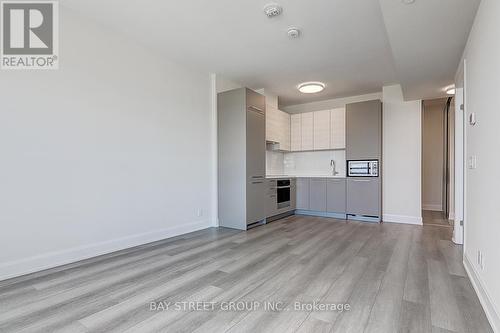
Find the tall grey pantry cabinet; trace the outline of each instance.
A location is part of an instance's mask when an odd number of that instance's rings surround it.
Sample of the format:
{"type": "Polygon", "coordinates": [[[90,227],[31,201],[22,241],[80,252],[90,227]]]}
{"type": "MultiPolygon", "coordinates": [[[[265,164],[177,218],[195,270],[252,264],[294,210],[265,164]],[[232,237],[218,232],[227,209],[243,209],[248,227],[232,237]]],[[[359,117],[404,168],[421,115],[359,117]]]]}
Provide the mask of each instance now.
{"type": "Polygon", "coordinates": [[[382,115],[382,104],[380,100],[369,101],[356,103],[346,105],[346,160],[377,160],[379,164],[377,177],[347,177],[347,217],[351,219],[358,219],[377,222],[381,221],[382,213],[382,115]]]}
{"type": "Polygon", "coordinates": [[[219,210],[219,226],[245,230],[250,226],[263,222],[266,216],[266,204],[265,159],[266,146],[265,137],[265,97],[247,88],[240,88],[218,94],[218,188],[219,210]]]}

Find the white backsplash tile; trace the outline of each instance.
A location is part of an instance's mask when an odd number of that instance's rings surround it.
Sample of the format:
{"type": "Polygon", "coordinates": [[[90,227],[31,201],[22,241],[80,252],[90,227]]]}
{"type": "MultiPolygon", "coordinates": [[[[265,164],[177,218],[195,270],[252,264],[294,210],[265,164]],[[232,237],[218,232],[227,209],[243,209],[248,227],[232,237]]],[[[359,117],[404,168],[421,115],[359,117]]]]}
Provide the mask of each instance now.
{"type": "Polygon", "coordinates": [[[284,153],[280,152],[272,151],[266,151],[266,175],[284,175],[284,153]]]}
{"type": "Polygon", "coordinates": [[[332,175],[332,169],[329,162],[334,159],[336,166],[337,176],[341,177],[345,177],[346,173],[346,167],[345,150],[332,150],[330,151],[294,152],[287,153],[272,151],[266,151],[266,175],[287,175],[310,176],[321,176],[332,175]]]}
{"type": "Polygon", "coordinates": [[[346,173],[346,167],[345,150],[333,150],[331,151],[296,152],[284,154],[284,174],[289,175],[319,176],[328,175],[332,175],[332,169],[330,165],[331,160],[334,160],[336,165],[336,171],[339,172],[337,176],[345,177],[346,173]]]}

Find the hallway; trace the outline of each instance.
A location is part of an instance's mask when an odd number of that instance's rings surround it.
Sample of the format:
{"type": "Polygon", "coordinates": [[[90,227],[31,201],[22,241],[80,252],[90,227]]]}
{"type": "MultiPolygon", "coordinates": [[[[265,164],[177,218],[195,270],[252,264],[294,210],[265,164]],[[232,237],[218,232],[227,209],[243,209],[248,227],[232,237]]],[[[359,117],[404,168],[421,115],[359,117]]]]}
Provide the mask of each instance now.
{"type": "Polygon", "coordinates": [[[435,226],[439,226],[448,227],[452,228],[452,223],[454,223],[450,220],[446,219],[443,212],[437,211],[423,210],[422,213],[423,223],[424,225],[435,226]]]}

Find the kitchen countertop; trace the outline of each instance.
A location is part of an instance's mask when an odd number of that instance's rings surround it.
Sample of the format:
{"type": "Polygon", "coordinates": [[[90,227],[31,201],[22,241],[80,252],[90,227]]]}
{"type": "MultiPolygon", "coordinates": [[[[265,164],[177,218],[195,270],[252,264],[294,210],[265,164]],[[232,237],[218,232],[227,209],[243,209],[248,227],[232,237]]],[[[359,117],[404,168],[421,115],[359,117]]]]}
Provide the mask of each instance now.
{"type": "Polygon", "coordinates": [[[266,179],[278,179],[297,178],[329,178],[342,179],[346,178],[345,176],[341,176],[337,175],[336,176],[330,175],[266,175],[266,179]]]}

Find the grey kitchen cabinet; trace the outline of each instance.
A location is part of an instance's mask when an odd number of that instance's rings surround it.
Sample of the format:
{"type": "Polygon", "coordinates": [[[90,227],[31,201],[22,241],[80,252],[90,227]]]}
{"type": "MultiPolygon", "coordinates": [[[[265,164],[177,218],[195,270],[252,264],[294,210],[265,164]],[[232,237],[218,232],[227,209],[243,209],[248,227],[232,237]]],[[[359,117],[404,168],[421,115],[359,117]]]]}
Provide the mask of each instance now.
{"type": "Polygon", "coordinates": [[[297,178],[296,183],[296,209],[299,210],[309,210],[309,202],[310,182],[309,178],[297,178]]]}
{"type": "Polygon", "coordinates": [[[297,205],[297,199],[296,195],[297,183],[296,179],[291,179],[290,190],[290,210],[295,210],[297,205]]]}
{"type": "Polygon", "coordinates": [[[270,217],[276,215],[277,213],[277,181],[274,179],[270,180],[267,180],[266,204],[266,217],[270,217]]]}
{"type": "Polygon", "coordinates": [[[325,178],[311,178],[310,181],[309,209],[313,211],[326,212],[327,208],[327,182],[325,178]]]}
{"type": "Polygon", "coordinates": [[[265,184],[265,179],[260,180],[254,180],[249,182],[246,189],[247,197],[246,201],[247,201],[246,207],[247,213],[247,224],[249,224],[263,220],[266,216],[266,210],[265,212],[266,202],[264,193],[266,189],[265,184]]]}
{"type": "Polygon", "coordinates": [[[327,212],[333,213],[337,213],[346,214],[346,179],[327,179],[327,212]]]}
{"type": "Polygon", "coordinates": [[[357,215],[367,217],[381,217],[381,179],[377,176],[372,178],[347,178],[347,210],[348,214],[357,215]]]}
{"type": "Polygon", "coordinates": [[[247,229],[248,225],[264,220],[266,215],[265,152],[266,147],[265,138],[265,97],[247,88],[241,88],[218,94],[218,165],[219,221],[221,226],[243,230],[247,229]]]}
{"type": "Polygon", "coordinates": [[[380,100],[372,100],[363,102],[348,104],[346,106],[346,159],[351,160],[362,159],[360,160],[373,159],[381,160],[382,146],[382,105],[380,100]]]}
{"type": "Polygon", "coordinates": [[[249,107],[246,113],[246,160],[248,181],[252,181],[256,179],[263,179],[265,176],[265,156],[266,152],[265,133],[265,117],[264,113],[259,112],[249,107]]]}

